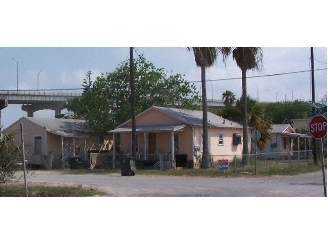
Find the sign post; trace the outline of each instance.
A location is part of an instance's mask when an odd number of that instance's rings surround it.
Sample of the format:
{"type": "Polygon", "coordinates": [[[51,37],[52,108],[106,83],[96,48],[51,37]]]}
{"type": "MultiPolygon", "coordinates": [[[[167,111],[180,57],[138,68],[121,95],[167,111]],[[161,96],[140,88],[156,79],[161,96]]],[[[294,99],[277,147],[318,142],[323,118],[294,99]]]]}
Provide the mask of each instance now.
{"type": "Polygon", "coordinates": [[[323,138],[326,136],[327,132],[327,121],[325,117],[321,115],[317,115],[312,118],[309,124],[309,131],[314,138],[322,140],[321,141],[321,150],[322,170],[323,179],[324,191],[324,196],[327,197],[326,182],[326,178],[324,166],[324,159],[323,142],[323,138]]]}

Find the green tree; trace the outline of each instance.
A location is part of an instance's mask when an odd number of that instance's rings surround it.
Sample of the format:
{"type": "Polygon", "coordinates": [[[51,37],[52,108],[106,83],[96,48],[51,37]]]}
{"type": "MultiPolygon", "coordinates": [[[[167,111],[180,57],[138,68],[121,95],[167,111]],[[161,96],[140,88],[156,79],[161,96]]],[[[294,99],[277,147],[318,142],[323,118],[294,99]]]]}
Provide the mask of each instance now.
{"type": "Polygon", "coordinates": [[[92,71],[88,71],[86,74],[86,78],[83,79],[82,88],[83,86],[83,98],[79,98],[77,97],[72,99],[67,102],[65,106],[69,112],[68,114],[64,115],[60,115],[59,118],[66,118],[83,119],[86,112],[85,109],[86,109],[85,105],[86,101],[89,101],[86,99],[92,100],[92,98],[88,99],[89,94],[87,93],[92,89],[93,83],[93,82],[91,78],[92,71]]]}
{"type": "Polygon", "coordinates": [[[202,165],[203,168],[209,168],[210,162],[209,154],[208,139],[208,135],[207,112],[207,105],[206,82],[206,68],[211,67],[215,62],[219,53],[223,54],[223,60],[230,54],[231,50],[229,47],[191,47],[194,54],[195,61],[197,66],[201,68],[201,73],[202,95],[202,100],[203,122],[203,142],[202,165]]]}
{"type": "MultiPolygon", "coordinates": [[[[106,132],[116,127],[131,118],[130,89],[130,61],[126,60],[119,65],[113,72],[109,73],[103,74],[94,81],[88,90],[83,92],[81,97],[78,102],[70,101],[68,107],[71,110],[75,110],[80,113],[80,118],[85,119],[88,126],[96,132],[106,132]]],[[[162,68],[157,68],[142,55],[134,59],[135,103],[135,111],[137,115],[153,105],[160,106],[168,106],[180,108],[194,109],[198,109],[200,104],[200,97],[194,85],[185,80],[181,74],[173,74],[167,75],[162,68]]]]}
{"type": "Polygon", "coordinates": [[[262,103],[266,113],[266,117],[273,123],[275,124],[292,123],[293,118],[294,119],[299,119],[306,118],[311,110],[311,106],[307,102],[301,101],[295,100],[297,101],[277,102],[269,103],[265,102],[262,103]]]}
{"type": "Polygon", "coordinates": [[[236,99],[235,94],[233,92],[226,90],[222,95],[222,100],[224,101],[224,105],[233,105],[235,103],[236,99]]]}
{"type": "Polygon", "coordinates": [[[16,164],[21,154],[20,147],[16,145],[13,134],[8,134],[10,135],[4,135],[0,140],[0,183],[3,183],[7,181],[12,178],[17,169],[17,168],[16,164]]]}
{"type": "Polygon", "coordinates": [[[248,128],[247,119],[248,115],[247,110],[247,93],[246,76],[247,70],[254,69],[259,69],[262,65],[262,58],[263,56],[262,49],[258,47],[237,47],[232,51],[233,57],[236,62],[238,67],[242,70],[242,91],[243,113],[243,152],[242,163],[247,164],[249,163],[249,159],[248,136],[248,132],[247,134],[248,128]]]}
{"type": "MultiPolygon", "coordinates": [[[[266,143],[270,138],[270,133],[269,131],[271,128],[270,122],[266,118],[264,107],[255,100],[247,96],[247,113],[248,111],[247,120],[247,124],[252,127],[258,130],[261,134],[261,138],[256,143],[260,150],[264,150],[266,143]]],[[[243,121],[243,109],[244,105],[243,102],[243,98],[237,100],[235,106],[228,104],[219,112],[219,115],[227,119],[242,123],[243,121]]]]}

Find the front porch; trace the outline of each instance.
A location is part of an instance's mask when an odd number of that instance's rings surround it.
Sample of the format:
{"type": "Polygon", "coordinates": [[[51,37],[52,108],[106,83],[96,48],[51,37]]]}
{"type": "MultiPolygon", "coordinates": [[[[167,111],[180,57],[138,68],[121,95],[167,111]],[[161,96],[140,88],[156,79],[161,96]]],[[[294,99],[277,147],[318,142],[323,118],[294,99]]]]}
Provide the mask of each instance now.
{"type": "MultiPolygon", "coordinates": [[[[191,166],[193,156],[189,154],[191,148],[192,140],[187,131],[184,125],[166,125],[164,126],[147,126],[137,127],[136,132],[136,153],[135,160],[137,168],[147,168],[168,169],[174,169],[178,167],[190,167],[191,166]]],[[[132,158],[132,145],[131,147],[132,132],[131,127],[124,127],[112,130],[113,136],[113,141],[112,168],[116,168],[119,164],[119,160],[123,158],[132,158]]]]}

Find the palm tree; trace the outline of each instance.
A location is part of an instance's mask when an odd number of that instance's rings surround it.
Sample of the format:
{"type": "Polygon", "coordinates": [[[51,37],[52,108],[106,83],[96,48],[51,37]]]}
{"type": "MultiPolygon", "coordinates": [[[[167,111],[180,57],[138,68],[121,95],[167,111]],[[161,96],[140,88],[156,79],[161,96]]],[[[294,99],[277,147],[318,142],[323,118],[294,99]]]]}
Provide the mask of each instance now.
{"type": "MultiPolygon", "coordinates": [[[[207,114],[207,106],[206,83],[206,68],[211,67],[215,63],[218,53],[221,53],[223,56],[223,61],[231,52],[231,47],[192,47],[195,59],[196,65],[201,68],[201,72],[202,94],[202,100],[203,122],[203,143],[202,166],[204,168],[208,168],[210,163],[208,143],[208,135],[207,114]]],[[[188,50],[192,50],[189,47],[188,50]]]]}
{"type": "Polygon", "coordinates": [[[236,98],[233,92],[226,90],[222,95],[222,100],[224,101],[224,105],[233,105],[236,99],[236,98]]]}
{"type": "Polygon", "coordinates": [[[247,95],[246,74],[247,70],[253,69],[257,69],[257,70],[261,69],[262,65],[262,61],[263,55],[262,49],[259,47],[237,47],[232,51],[233,58],[236,62],[238,67],[242,70],[242,91],[243,113],[243,153],[242,164],[249,164],[249,159],[248,136],[248,131],[247,133],[248,128],[247,99],[247,95]]]}

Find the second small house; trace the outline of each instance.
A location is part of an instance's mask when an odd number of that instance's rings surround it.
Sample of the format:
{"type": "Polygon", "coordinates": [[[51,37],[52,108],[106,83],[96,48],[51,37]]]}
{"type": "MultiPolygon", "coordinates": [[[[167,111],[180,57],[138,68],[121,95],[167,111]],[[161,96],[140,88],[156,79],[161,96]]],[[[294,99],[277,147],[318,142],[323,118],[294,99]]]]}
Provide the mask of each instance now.
{"type": "Polygon", "coordinates": [[[3,134],[14,134],[16,143],[19,145],[21,140],[20,134],[20,125],[23,124],[23,131],[27,160],[27,164],[32,167],[38,167],[50,169],[55,168],[63,168],[69,164],[69,160],[78,158],[87,165],[92,165],[92,163],[102,163],[106,161],[93,160],[90,157],[90,153],[109,152],[112,146],[112,141],[109,139],[110,135],[100,135],[91,131],[86,125],[84,120],[70,119],[44,118],[23,117],[4,130],[3,134]]]}
{"type": "MultiPolygon", "coordinates": [[[[202,125],[203,111],[189,110],[154,106],[136,116],[136,163],[143,165],[154,165],[160,168],[173,168],[178,167],[195,168],[199,168],[202,152],[202,137],[203,129],[202,125]]],[[[237,123],[223,118],[212,113],[208,113],[208,121],[209,151],[214,164],[220,159],[225,159],[232,160],[234,157],[241,158],[242,154],[242,136],[243,126],[237,123]]],[[[122,156],[131,156],[132,149],[131,144],[132,121],[130,120],[109,132],[113,134],[113,141],[114,159],[119,158],[118,153],[122,156]]],[[[251,134],[249,128],[249,144],[251,134]]]]}

